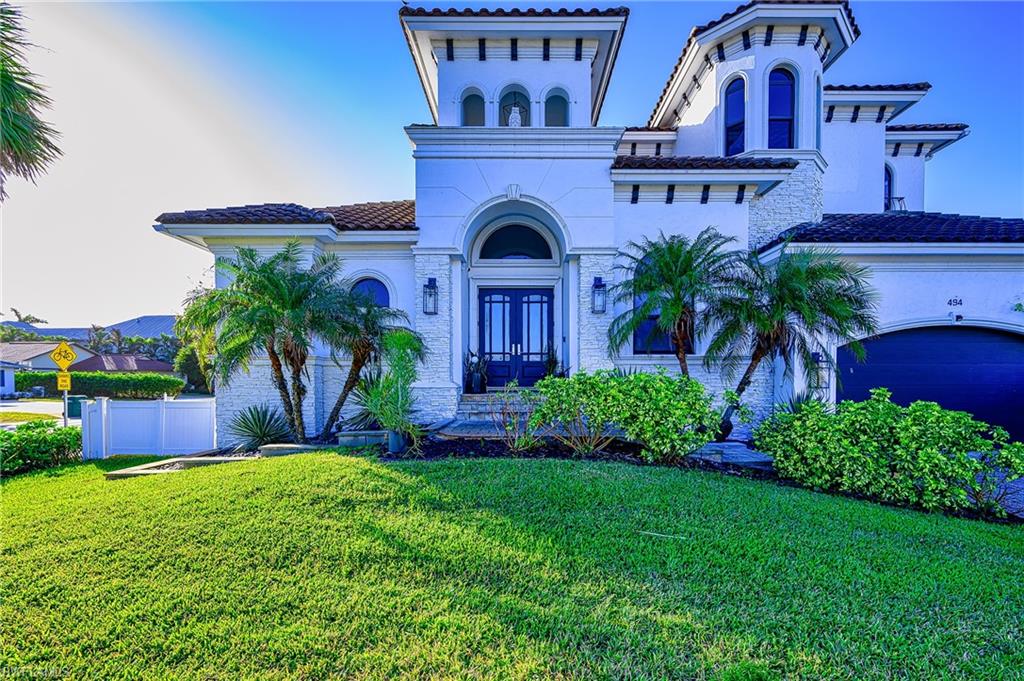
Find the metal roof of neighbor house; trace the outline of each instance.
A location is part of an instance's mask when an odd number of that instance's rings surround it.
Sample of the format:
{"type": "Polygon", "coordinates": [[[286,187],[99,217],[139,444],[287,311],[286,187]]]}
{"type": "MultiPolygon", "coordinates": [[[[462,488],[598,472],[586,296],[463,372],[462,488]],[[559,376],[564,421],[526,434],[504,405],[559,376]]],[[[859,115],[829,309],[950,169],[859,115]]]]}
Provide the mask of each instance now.
{"type": "Polygon", "coordinates": [[[871,85],[867,84],[827,84],[823,86],[823,91],[926,91],[931,89],[931,84],[927,82],[918,82],[916,83],[884,84],[871,85]]]}
{"type": "Polygon", "coordinates": [[[360,203],[319,208],[308,208],[295,203],[254,205],[196,210],[161,214],[155,221],[162,224],[333,224],[340,230],[415,230],[415,202],[411,200],[396,201],[360,203]]]}
{"type": "Polygon", "coordinates": [[[580,8],[545,8],[541,9],[531,8],[494,8],[468,9],[449,8],[445,9],[402,6],[399,11],[399,16],[452,16],[475,17],[573,17],[596,16],[628,16],[630,10],[626,7],[618,7],[601,9],[597,8],[584,9],[580,8]]]}
{"type": "Polygon", "coordinates": [[[174,327],[177,317],[173,315],[145,315],[113,324],[104,327],[108,331],[117,331],[124,337],[160,338],[161,335],[175,336],[174,327]]]}
{"type": "Polygon", "coordinates": [[[923,123],[921,124],[895,124],[886,126],[886,132],[953,132],[966,130],[969,126],[964,123],[923,123]]]}
{"type": "Polygon", "coordinates": [[[70,366],[70,371],[102,371],[133,372],[140,371],[174,373],[173,365],[167,362],[139,355],[125,354],[109,354],[105,355],[95,355],[70,366]]]}
{"type": "Polygon", "coordinates": [[[663,169],[680,170],[762,170],[793,169],[799,164],[796,160],[785,158],[723,157],[679,156],[617,156],[611,167],[615,169],[634,169],[657,170],[663,169]]]}
{"type": "Polygon", "coordinates": [[[868,214],[826,214],[821,221],[797,225],[781,233],[779,237],[757,250],[763,252],[787,240],[799,243],[1024,243],[1024,218],[997,218],[952,214],[917,212],[887,212],[868,214]]]}
{"type": "Polygon", "coordinates": [[[84,341],[88,339],[90,329],[87,327],[61,327],[39,326],[25,322],[11,321],[3,321],[0,325],[16,328],[26,332],[35,334],[44,337],[62,337],[71,340],[79,340],[84,341]]]}
{"type": "MultiPolygon", "coordinates": [[[[13,342],[0,343],[0,359],[12,362],[25,362],[37,357],[50,353],[53,349],[57,347],[58,342],[17,341],[13,342]]],[[[74,343],[72,346],[85,352],[89,352],[74,343]]]]}

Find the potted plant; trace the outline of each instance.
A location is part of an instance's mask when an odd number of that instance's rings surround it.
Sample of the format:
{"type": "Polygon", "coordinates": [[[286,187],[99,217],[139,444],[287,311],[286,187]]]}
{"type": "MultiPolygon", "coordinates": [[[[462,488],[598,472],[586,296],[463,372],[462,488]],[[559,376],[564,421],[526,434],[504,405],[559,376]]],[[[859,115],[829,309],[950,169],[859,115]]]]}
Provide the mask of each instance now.
{"type": "Polygon", "coordinates": [[[465,383],[465,389],[467,393],[474,394],[482,394],[486,392],[487,384],[487,359],[481,354],[469,351],[466,356],[464,363],[465,383]]]}
{"type": "Polygon", "coordinates": [[[401,454],[411,447],[414,451],[418,449],[419,428],[411,421],[413,399],[411,389],[417,375],[416,365],[423,352],[421,341],[415,334],[405,331],[397,331],[384,338],[383,353],[387,369],[377,384],[368,388],[366,410],[388,433],[388,452],[394,454],[401,454]]]}

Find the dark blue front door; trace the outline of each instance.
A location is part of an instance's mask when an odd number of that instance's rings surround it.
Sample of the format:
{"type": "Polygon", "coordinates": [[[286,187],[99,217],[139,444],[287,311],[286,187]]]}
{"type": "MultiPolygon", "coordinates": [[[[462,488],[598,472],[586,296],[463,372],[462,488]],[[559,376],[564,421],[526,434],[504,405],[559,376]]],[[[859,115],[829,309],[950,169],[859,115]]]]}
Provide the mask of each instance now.
{"type": "Polygon", "coordinates": [[[1015,439],[1024,438],[1024,336],[998,330],[960,326],[942,326],[911,329],[888,333],[864,342],[866,361],[860,364],[846,346],[838,350],[838,366],[841,382],[837,390],[837,399],[863,400],[869,397],[869,389],[885,386],[891,391],[895,402],[905,405],[917,400],[933,401],[948,409],[967,411],[982,421],[1006,428],[1015,439]]]}
{"type": "Polygon", "coordinates": [[[531,386],[545,374],[547,356],[553,342],[553,289],[481,288],[479,292],[479,349],[487,361],[488,387],[500,387],[515,379],[520,386],[531,386]]]}

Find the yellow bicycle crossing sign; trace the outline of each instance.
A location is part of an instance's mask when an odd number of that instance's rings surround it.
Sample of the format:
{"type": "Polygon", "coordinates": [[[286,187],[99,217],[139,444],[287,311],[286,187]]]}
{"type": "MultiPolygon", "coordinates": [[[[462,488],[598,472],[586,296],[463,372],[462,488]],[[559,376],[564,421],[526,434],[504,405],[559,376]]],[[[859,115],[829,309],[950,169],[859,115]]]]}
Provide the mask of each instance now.
{"type": "Polygon", "coordinates": [[[58,345],[49,355],[49,356],[62,372],[67,371],[68,367],[77,359],[77,355],[69,344],[62,340],[58,345]]]}

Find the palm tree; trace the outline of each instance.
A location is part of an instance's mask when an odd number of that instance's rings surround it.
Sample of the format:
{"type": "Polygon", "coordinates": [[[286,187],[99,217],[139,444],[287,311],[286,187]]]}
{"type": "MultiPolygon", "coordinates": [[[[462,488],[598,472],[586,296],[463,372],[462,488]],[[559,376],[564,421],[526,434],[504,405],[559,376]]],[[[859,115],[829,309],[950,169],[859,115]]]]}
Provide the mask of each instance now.
{"type": "MultiPolygon", "coordinates": [[[[379,356],[385,339],[390,334],[399,330],[409,333],[413,332],[398,325],[408,321],[407,315],[402,311],[376,304],[370,297],[353,293],[352,298],[353,305],[339,314],[340,320],[337,336],[328,340],[332,347],[340,349],[351,357],[344,385],[318,437],[319,441],[327,441],[350,394],[359,383],[363,369],[379,356]]],[[[416,360],[421,362],[426,354],[421,339],[416,360]]],[[[332,358],[341,369],[342,363],[336,353],[332,351],[332,358]]]]}
{"type": "MultiPolygon", "coordinates": [[[[822,362],[831,371],[832,361],[827,342],[847,343],[859,359],[865,353],[857,339],[873,334],[876,328],[875,304],[878,296],[868,283],[868,269],[840,259],[835,252],[810,249],[781,255],[775,262],[765,263],[753,252],[746,257],[727,290],[706,312],[706,323],[716,330],[705,353],[704,364],[709,367],[722,360],[724,372],[729,376],[746,360],[747,365],[735,391],[740,397],[749,386],[762,360],[782,358],[787,375],[792,375],[798,361],[803,368],[818,371],[822,362]]],[[[735,405],[730,405],[723,415],[719,436],[722,440],[731,433],[735,405]]]]}
{"type": "Polygon", "coordinates": [[[625,273],[625,279],[611,288],[613,302],[625,304],[628,309],[614,319],[609,329],[609,341],[613,354],[629,342],[653,319],[656,330],[669,334],[682,375],[689,376],[685,352],[699,334],[697,307],[698,302],[709,302],[717,297],[737,258],[736,252],[724,248],[735,240],[708,227],[692,240],[682,235],[661,236],[653,241],[645,237],[640,243],[628,242],[625,255],[626,262],[616,267],[625,273]]]}
{"type": "Polygon", "coordinates": [[[39,117],[40,110],[50,107],[51,101],[26,64],[26,50],[30,47],[22,21],[21,9],[0,1],[0,143],[0,202],[6,198],[6,174],[12,174],[33,181],[62,153],[55,142],[58,134],[54,128],[39,117]]]}
{"type": "Polygon", "coordinates": [[[47,324],[47,321],[29,313],[21,313],[18,309],[11,307],[10,311],[14,314],[16,321],[29,324],[47,324]]]}
{"type": "Polygon", "coordinates": [[[315,340],[337,338],[341,333],[339,311],[351,305],[348,283],[340,279],[341,262],[335,254],[323,254],[315,258],[309,269],[300,268],[300,247],[298,241],[290,241],[278,252],[264,259],[253,249],[238,247],[234,261],[223,260],[217,265],[233,279],[226,287],[196,292],[186,302],[186,308],[179,325],[194,332],[209,331],[215,334],[214,366],[217,375],[226,385],[238,370],[245,369],[256,356],[265,353],[270,363],[273,380],[296,442],[303,443],[307,440],[302,407],[307,390],[303,378],[307,361],[315,340]]]}

